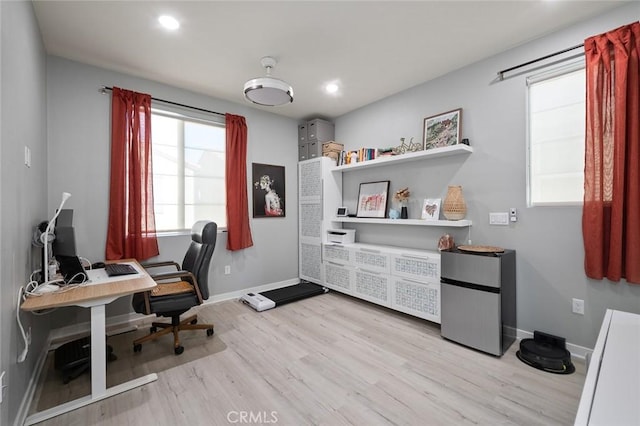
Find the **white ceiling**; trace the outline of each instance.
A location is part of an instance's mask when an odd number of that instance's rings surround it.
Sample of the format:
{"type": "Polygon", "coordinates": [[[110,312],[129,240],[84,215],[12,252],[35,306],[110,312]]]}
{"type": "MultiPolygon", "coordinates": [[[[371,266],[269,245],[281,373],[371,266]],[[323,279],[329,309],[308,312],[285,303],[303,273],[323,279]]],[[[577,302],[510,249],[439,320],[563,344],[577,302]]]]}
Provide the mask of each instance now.
{"type": "Polygon", "coordinates": [[[320,117],[331,119],[444,74],[621,5],[623,1],[557,1],[340,1],[171,1],[33,1],[47,53],[96,66],[142,77],[238,103],[245,103],[241,90],[246,80],[265,75],[259,58],[272,55],[279,61],[272,74],[294,86],[295,99],[291,105],[259,108],[297,119],[320,117]],[[160,28],[156,18],[162,14],[171,14],[181,22],[181,28],[174,33],[160,28]],[[326,95],[322,86],[332,80],[342,87],[338,95],[326,95]]]}

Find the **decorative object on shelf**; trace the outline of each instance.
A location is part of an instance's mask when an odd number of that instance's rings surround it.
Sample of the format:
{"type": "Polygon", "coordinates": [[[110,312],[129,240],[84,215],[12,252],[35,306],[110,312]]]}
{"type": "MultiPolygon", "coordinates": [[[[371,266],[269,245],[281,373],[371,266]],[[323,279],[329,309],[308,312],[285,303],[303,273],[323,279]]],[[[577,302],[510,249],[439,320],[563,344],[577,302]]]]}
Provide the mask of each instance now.
{"type": "Polygon", "coordinates": [[[252,163],[253,181],[253,218],[278,217],[285,217],[285,170],[284,166],[279,166],[255,163],[252,163]]]}
{"type": "Polygon", "coordinates": [[[394,200],[399,203],[401,208],[400,219],[408,219],[408,213],[406,204],[408,201],[410,194],[408,187],[396,191],[394,195],[394,200]]]}
{"type": "Polygon", "coordinates": [[[392,219],[399,219],[401,214],[398,210],[392,208],[392,209],[389,210],[389,218],[392,219]]]}
{"type": "Polygon", "coordinates": [[[455,242],[453,237],[449,234],[443,234],[445,235],[441,236],[438,242],[438,249],[439,251],[451,249],[455,247],[455,242]]]}
{"type": "Polygon", "coordinates": [[[461,124],[462,116],[462,109],[461,108],[429,117],[424,119],[424,150],[455,145],[460,143],[461,124]]]}
{"type": "Polygon", "coordinates": [[[361,183],[359,188],[358,203],[356,216],[360,217],[385,218],[387,209],[388,199],[388,193],[390,181],[379,181],[375,182],[361,183]]]}
{"type": "Polygon", "coordinates": [[[413,141],[414,137],[411,137],[409,144],[405,143],[405,138],[400,138],[401,144],[393,149],[394,154],[404,154],[408,152],[415,152],[423,150],[422,144],[414,143],[413,141]]]}
{"type": "Polygon", "coordinates": [[[427,220],[438,220],[440,211],[441,199],[439,198],[437,199],[425,199],[423,205],[422,211],[421,218],[427,220]]]}
{"type": "Polygon", "coordinates": [[[456,185],[448,186],[448,190],[442,206],[443,215],[449,220],[460,220],[465,218],[467,210],[466,203],[462,191],[462,186],[456,185]]]}

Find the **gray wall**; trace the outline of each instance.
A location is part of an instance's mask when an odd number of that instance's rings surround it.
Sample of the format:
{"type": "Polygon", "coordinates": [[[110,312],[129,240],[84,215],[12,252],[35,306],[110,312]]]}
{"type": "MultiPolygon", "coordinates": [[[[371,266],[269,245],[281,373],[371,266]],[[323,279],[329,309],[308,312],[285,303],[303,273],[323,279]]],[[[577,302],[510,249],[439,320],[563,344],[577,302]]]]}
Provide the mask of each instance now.
{"type": "MultiPolygon", "coordinates": [[[[584,38],[630,23],[640,17],[640,3],[635,3],[615,10],[610,13],[451,73],[343,116],[336,121],[336,139],[348,148],[397,146],[400,137],[422,139],[424,117],[462,107],[462,136],[470,140],[475,152],[467,156],[440,159],[345,174],[343,185],[347,207],[355,209],[359,182],[390,179],[392,191],[407,186],[412,190],[412,202],[409,207],[410,218],[418,218],[423,198],[444,198],[448,184],[461,184],[468,206],[468,218],[472,220],[471,239],[473,243],[503,246],[517,250],[517,290],[518,328],[527,331],[539,330],[565,337],[570,343],[593,348],[605,310],[611,308],[640,313],[640,285],[588,280],[584,274],[580,207],[526,207],[525,75],[516,76],[499,83],[493,82],[498,71],[583,42],[584,38]],[[488,212],[505,212],[515,206],[519,213],[519,222],[508,227],[489,226],[488,212]],[[572,314],[571,298],[585,299],[585,316],[572,314]]],[[[357,225],[357,240],[434,249],[439,236],[446,232],[452,233],[458,243],[466,242],[467,229],[415,229],[420,227],[357,225]]]]}
{"type": "MultiPolygon", "coordinates": [[[[66,191],[72,194],[65,207],[73,208],[78,254],[93,261],[102,260],[104,256],[108,215],[110,133],[110,95],[102,95],[97,90],[103,86],[116,86],[150,94],[154,97],[210,110],[242,115],[246,118],[248,129],[247,169],[251,175],[251,163],[255,162],[285,166],[286,180],[286,218],[251,219],[254,247],[232,253],[226,250],[226,233],[220,233],[210,273],[210,292],[212,296],[292,279],[298,277],[297,258],[297,121],[251,108],[247,105],[230,103],[154,82],[50,56],[47,61],[47,95],[49,160],[48,187],[48,207],[51,212],[59,205],[62,191],[66,191]],[[224,275],[224,265],[231,265],[231,275],[224,275]]],[[[160,237],[160,260],[182,260],[189,241],[189,236],[160,237]]],[[[122,298],[107,306],[107,316],[124,314],[130,311],[130,298],[122,298]]],[[[77,309],[75,319],[66,311],[63,318],[55,318],[54,326],[64,326],[89,317],[85,310],[77,309]]],[[[250,177],[248,187],[251,208],[250,177]]]]}
{"type": "Polygon", "coordinates": [[[33,337],[29,355],[24,363],[18,364],[16,359],[24,347],[16,322],[17,290],[27,283],[29,275],[35,266],[38,251],[31,247],[32,228],[46,215],[46,169],[47,165],[46,118],[45,56],[40,33],[34,16],[31,2],[0,2],[1,53],[0,108],[0,200],[0,313],[0,369],[7,372],[3,383],[9,387],[3,391],[3,401],[0,407],[0,424],[9,424],[9,420],[15,417],[49,330],[46,320],[25,313],[21,314],[24,325],[33,327],[33,337]],[[31,148],[33,165],[29,169],[23,165],[25,145],[31,148]]]}

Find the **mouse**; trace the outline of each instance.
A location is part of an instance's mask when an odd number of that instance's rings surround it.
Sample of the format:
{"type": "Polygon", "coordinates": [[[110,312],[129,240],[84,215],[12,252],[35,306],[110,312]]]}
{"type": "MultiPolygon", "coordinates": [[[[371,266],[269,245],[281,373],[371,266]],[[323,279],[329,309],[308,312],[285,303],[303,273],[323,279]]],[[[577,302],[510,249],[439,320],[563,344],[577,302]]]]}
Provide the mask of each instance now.
{"type": "Polygon", "coordinates": [[[48,293],[56,291],[60,289],[61,288],[57,285],[53,284],[44,284],[40,285],[36,288],[35,293],[48,293]]]}
{"type": "Polygon", "coordinates": [[[105,268],[105,263],[103,262],[96,262],[91,265],[91,269],[100,269],[105,268]]]}

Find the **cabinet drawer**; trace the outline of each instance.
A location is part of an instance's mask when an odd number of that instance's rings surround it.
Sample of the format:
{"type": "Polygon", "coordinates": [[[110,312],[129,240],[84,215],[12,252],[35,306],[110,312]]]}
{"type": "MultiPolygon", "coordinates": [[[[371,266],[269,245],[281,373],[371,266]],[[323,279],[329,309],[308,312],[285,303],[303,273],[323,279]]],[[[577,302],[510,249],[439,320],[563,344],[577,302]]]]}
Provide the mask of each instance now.
{"type": "Polygon", "coordinates": [[[360,269],[355,269],[355,281],[353,289],[353,295],[368,301],[389,307],[390,305],[390,292],[389,288],[390,284],[390,276],[386,274],[372,272],[360,269]]]}
{"type": "Polygon", "coordinates": [[[345,246],[338,244],[323,244],[323,260],[341,264],[346,265],[353,265],[353,251],[345,246]]]}
{"type": "Polygon", "coordinates": [[[391,308],[405,313],[437,323],[441,323],[440,310],[441,301],[440,294],[440,283],[423,283],[406,279],[392,277],[391,295],[391,308]]]}
{"type": "Polygon", "coordinates": [[[324,281],[324,285],[329,288],[338,291],[348,294],[352,294],[352,285],[355,281],[355,271],[353,268],[330,262],[323,263],[325,280],[324,281]]]}
{"type": "Polygon", "coordinates": [[[367,248],[357,248],[353,250],[353,264],[357,267],[376,272],[380,272],[388,274],[390,270],[390,254],[384,253],[380,250],[367,248]]]}
{"type": "Polygon", "coordinates": [[[403,252],[401,253],[392,255],[391,266],[391,274],[395,276],[407,278],[423,282],[440,282],[440,254],[436,252],[403,252]]]}

